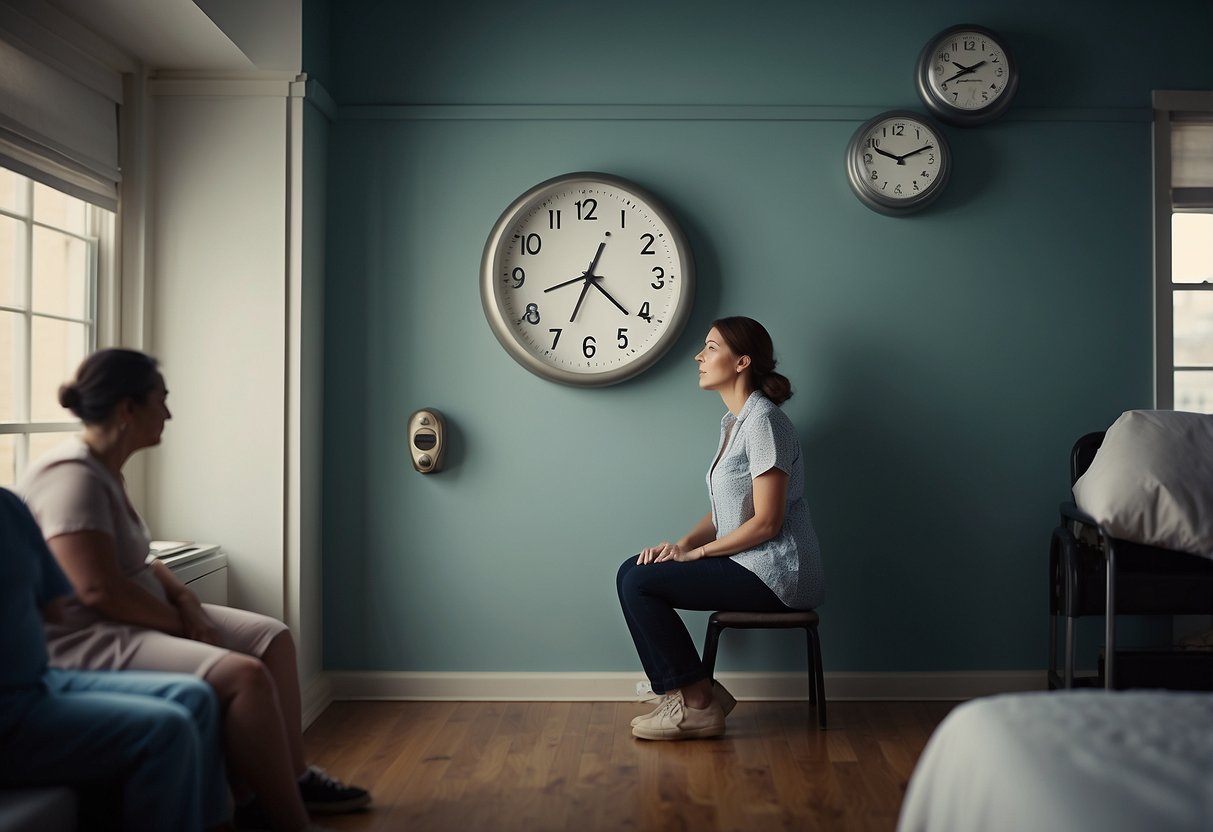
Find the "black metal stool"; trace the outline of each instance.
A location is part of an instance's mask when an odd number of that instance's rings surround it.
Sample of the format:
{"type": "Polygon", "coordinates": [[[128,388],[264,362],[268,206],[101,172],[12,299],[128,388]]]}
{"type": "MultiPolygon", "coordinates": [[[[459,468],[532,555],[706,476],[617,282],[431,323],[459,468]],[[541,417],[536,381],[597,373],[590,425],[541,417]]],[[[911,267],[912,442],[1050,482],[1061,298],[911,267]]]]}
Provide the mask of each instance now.
{"type": "Polygon", "coordinates": [[[717,611],[710,616],[705,640],[703,661],[709,673],[709,678],[713,678],[719,637],[724,628],[757,629],[780,629],[799,628],[805,631],[808,649],[809,708],[817,708],[819,725],[824,730],[827,726],[826,705],[819,634],[817,630],[819,618],[815,611],[763,612],[717,611]]]}

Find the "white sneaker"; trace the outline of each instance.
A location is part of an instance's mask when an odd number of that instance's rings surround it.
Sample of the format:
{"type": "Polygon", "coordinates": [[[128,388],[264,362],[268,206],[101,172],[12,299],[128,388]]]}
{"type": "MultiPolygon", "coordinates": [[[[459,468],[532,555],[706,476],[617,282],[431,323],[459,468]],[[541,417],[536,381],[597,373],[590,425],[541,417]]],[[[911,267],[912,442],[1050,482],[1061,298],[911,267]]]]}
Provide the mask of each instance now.
{"type": "Polygon", "coordinates": [[[640,723],[656,715],[662,708],[669,694],[656,694],[641,701],[649,702],[656,701],[656,707],[651,711],[635,717],[631,720],[630,724],[633,728],[640,723]]]}
{"type": "Polygon", "coordinates": [[[716,701],[712,701],[707,708],[697,709],[686,706],[680,690],[668,695],[656,712],[634,726],[632,732],[635,737],[651,740],[676,740],[717,737],[725,732],[725,716],[721,707],[716,701]]]}
{"type": "Polygon", "coordinates": [[[717,681],[713,681],[712,688],[713,697],[716,703],[720,705],[724,715],[727,717],[732,711],[738,702],[725,687],[717,681]]]}
{"type": "MultiPolygon", "coordinates": [[[[725,687],[717,681],[713,681],[712,691],[715,702],[720,705],[724,715],[728,716],[736,706],[737,701],[725,687]]],[[[640,701],[652,702],[656,701],[657,705],[655,709],[632,719],[629,725],[633,727],[653,716],[660,710],[669,694],[657,694],[640,701]]]]}

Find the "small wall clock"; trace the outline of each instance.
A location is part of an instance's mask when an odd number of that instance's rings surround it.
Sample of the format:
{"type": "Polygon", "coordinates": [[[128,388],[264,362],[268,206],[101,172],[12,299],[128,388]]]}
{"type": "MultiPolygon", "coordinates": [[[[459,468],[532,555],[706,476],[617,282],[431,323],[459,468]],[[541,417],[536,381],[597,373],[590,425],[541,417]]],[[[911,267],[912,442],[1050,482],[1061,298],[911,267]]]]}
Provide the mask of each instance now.
{"type": "Polygon", "coordinates": [[[620,382],[652,366],[675,342],[690,315],[694,293],[694,268],[690,246],[674,218],[653,195],[626,179],[601,173],[581,172],[554,177],[533,187],[514,200],[499,217],[486,242],[481,265],[481,301],[491,329],[508,354],[529,371],[549,380],[577,386],[602,386],[620,382]]]}
{"type": "Polygon", "coordinates": [[[896,110],[882,113],[860,126],[852,136],[846,151],[847,172],[851,187],[860,201],[873,210],[890,215],[901,215],[920,210],[938,198],[944,189],[951,174],[951,152],[941,130],[922,115],[910,111],[896,110]]]}
{"type": "Polygon", "coordinates": [[[916,73],[916,83],[920,97],[931,112],[941,120],[957,126],[973,126],[986,123],[1001,116],[1009,107],[1017,89],[1019,77],[1017,65],[1002,38],[990,30],[977,25],[963,24],[945,29],[929,41],[920,53],[916,73]]]}

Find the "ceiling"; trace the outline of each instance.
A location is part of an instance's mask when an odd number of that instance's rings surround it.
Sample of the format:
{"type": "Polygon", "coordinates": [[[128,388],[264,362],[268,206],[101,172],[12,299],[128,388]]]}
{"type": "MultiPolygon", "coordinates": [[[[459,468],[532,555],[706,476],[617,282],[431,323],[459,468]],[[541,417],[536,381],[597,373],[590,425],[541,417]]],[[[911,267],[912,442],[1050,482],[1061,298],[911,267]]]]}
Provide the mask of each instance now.
{"type": "Polygon", "coordinates": [[[246,72],[256,70],[298,70],[299,0],[42,0],[45,4],[60,11],[151,69],[214,72],[246,72]]]}

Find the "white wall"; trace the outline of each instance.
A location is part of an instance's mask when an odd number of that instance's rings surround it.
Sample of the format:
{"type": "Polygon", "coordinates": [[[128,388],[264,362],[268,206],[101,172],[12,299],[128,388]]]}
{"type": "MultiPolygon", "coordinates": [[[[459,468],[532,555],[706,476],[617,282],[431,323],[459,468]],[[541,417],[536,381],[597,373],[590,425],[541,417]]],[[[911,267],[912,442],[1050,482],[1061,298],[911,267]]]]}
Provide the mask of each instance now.
{"type": "Polygon", "coordinates": [[[150,300],[150,351],[162,360],[174,415],[162,446],[149,454],[146,511],[154,536],[220,542],[230,561],[229,593],[233,605],[284,617],[284,472],[286,461],[286,275],[287,191],[286,95],[261,94],[261,88],[285,83],[152,81],[150,300]]]}
{"type": "Polygon", "coordinates": [[[155,537],[219,542],[228,556],[230,603],[283,619],[295,633],[308,720],[323,706],[324,688],[309,696],[308,686],[321,678],[320,523],[322,360],[324,129],[315,130],[306,182],[317,194],[305,201],[314,208],[304,223],[304,81],[160,79],[148,82],[149,131],[146,300],[148,349],[163,362],[173,414],[162,445],[147,454],[144,510],[155,537]]]}

